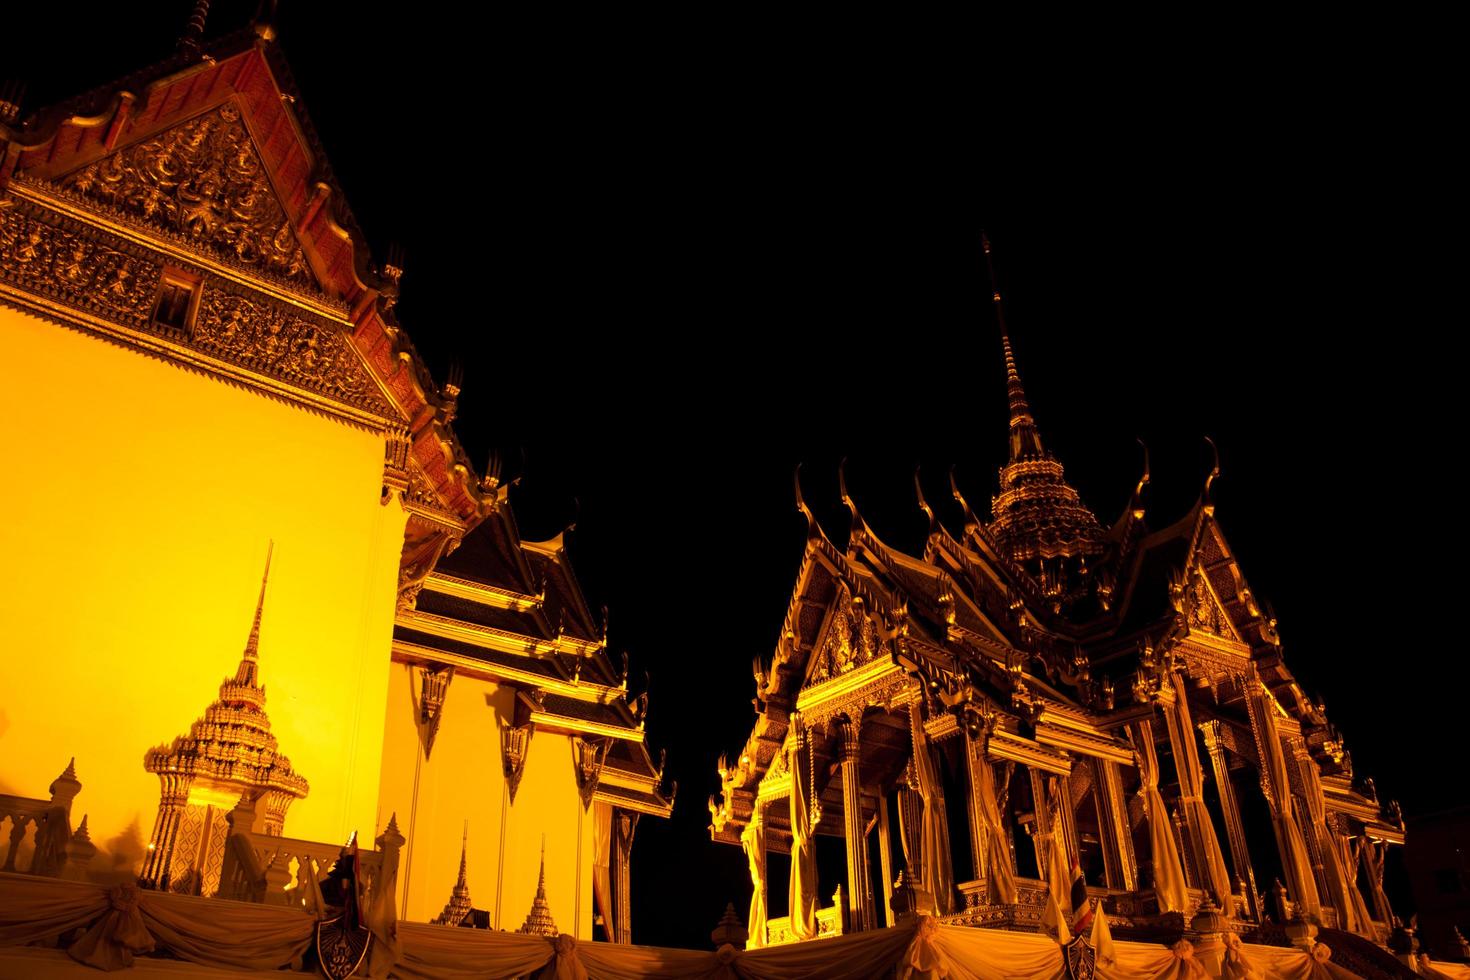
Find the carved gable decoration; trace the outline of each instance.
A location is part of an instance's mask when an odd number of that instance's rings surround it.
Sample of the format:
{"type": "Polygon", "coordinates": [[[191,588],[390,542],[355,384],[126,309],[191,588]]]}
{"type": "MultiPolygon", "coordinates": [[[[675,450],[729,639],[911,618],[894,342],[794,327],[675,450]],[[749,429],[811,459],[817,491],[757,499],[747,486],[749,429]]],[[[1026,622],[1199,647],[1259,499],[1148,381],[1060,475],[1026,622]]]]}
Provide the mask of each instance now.
{"type": "Polygon", "coordinates": [[[172,239],[204,251],[217,259],[293,288],[321,292],[290,223],[273,190],[267,172],[234,103],[230,101],[149,139],[125,148],[58,179],[60,189],[172,239]]]}
{"type": "Polygon", "coordinates": [[[1192,632],[1203,633],[1238,643],[1244,642],[1217,597],[1206,576],[1201,573],[1193,575],[1189,586],[1186,607],[1189,628],[1192,632]]]}
{"type": "Polygon", "coordinates": [[[839,597],[808,675],[808,684],[816,684],[844,674],[873,660],[880,650],[880,642],[875,625],[860,601],[849,601],[844,595],[839,597]]]}

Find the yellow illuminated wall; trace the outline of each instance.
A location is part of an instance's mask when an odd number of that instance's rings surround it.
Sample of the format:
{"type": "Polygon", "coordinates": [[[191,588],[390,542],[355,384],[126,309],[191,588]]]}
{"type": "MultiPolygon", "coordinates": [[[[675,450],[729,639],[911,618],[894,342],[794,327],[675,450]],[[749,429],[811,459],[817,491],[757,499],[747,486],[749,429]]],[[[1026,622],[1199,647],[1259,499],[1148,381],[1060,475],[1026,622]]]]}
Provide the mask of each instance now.
{"type": "Polygon", "coordinates": [[[397,569],[406,516],[399,506],[379,504],[384,452],[381,436],[0,306],[0,340],[8,367],[0,404],[11,438],[0,488],[0,791],[39,798],[73,754],[83,787],[73,817],[88,813],[101,867],[131,868],[151,833],[159,792],[158,779],[143,770],[144,750],[185,733],[237,665],[250,625],[268,540],[275,542],[260,648],[260,670],[273,730],[294,768],[310,781],[310,796],[291,805],[285,829],[288,836],[336,842],[355,829],[374,832],[397,569]]]}
{"type": "Polygon", "coordinates": [[[547,899],[560,932],[591,938],[593,837],[591,814],[583,811],[577,787],[571,740],[568,735],[538,730],[531,739],[526,766],[513,806],[509,803],[503,771],[500,728],[513,717],[514,691],[510,687],[460,673],[450,682],[432,754],[425,760],[415,704],[420,683],[412,667],[395,662],[390,679],[379,824],[396,812],[399,828],[409,840],[400,862],[400,917],[412,921],[428,921],[441,913],[457,877],[464,820],[469,820],[468,883],[475,908],[490,910],[493,926],[510,931],[521,927],[535,894],[543,833],[546,844],[547,899]]]}

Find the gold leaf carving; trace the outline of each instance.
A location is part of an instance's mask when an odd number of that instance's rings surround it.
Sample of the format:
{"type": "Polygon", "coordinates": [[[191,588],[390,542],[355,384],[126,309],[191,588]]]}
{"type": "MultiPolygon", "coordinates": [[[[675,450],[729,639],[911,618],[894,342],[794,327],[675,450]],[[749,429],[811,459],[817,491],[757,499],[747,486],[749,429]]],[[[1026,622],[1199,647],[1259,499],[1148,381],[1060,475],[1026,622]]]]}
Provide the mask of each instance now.
{"type": "Polygon", "coordinates": [[[152,319],[152,313],[164,267],[162,259],[142,246],[120,240],[90,226],[29,204],[0,210],[0,282],[135,330],[162,337],[177,348],[188,348],[338,402],[391,418],[398,414],[382,394],[341,326],[212,275],[202,274],[199,307],[191,333],[152,319]]]}
{"type": "Polygon", "coordinates": [[[193,340],[203,350],[215,356],[275,376],[296,385],[348,403],[381,410],[387,408],[341,330],[320,325],[284,307],[257,297],[243,295],[212,283],[204,288],[193,340]]]}
{"type": "Polygon", "coordinates": [[[293,286],[319,290],[288,219],[274,193],[265,168],[233,103],[227,103],[159,135],[121,150],[64,177],[58,183],[63,190],[208,251],[212,255],[293,286]]]}
{"type": "Polygon", "coordinates": [[[80,308],[105,315],[131,326],[147,321],[163,266],[136,255],[89,240],[78,232],[51,225],[12,208],[0,212],[0,277],[15,285],[41,295],[65,301],[80,308]]]}

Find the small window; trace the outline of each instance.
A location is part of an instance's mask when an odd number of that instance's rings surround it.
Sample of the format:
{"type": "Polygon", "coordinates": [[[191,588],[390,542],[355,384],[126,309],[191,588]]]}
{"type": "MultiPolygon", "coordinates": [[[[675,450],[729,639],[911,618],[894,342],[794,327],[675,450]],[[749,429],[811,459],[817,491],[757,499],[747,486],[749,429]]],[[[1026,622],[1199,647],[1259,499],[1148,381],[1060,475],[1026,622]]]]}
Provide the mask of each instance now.
{"type": "Polygon", "coordinates": [[[196,282],[166,274],[163,278],[152,318],[154,323],[172,329],[182,331],[188,329],[193,311],[194,299],[199,287],[196,282]]]}

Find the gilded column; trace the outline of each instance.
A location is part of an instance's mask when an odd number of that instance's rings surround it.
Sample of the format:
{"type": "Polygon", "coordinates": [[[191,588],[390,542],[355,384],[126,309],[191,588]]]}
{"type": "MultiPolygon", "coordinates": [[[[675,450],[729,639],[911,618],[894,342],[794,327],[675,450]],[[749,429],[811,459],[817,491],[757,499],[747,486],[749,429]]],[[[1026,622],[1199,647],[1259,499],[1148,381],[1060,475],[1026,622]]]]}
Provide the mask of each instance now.
{"type": "Polygon", "coordinates": [[[1194,725],[1189,716],[1188,689],[1181,673],[1174,673],[1172,679],[1174,696],[1163,715],[1169,729],[1169,745],[1175,759],[1175,774],[1179,787],[1179,814],[1182,819],[1182,836],[1187,846],[1181,853],[1186,855],[1185,868],[1192,886],[1212,892],[1219,892],[1222,905],[1230,901],[1229,883],[1220,856],[1220,846],[1200,795],[1203,781],[1200,766],[1200,754],[1195,747],[1194,725]]]}
{"type": "Polygon", "coordinates": [[[160,772],[160,803],[152,839],[149,843],[140,881],[144,886],[160,891],[169,891],[171,884],[171,863],[180,827],[186,813],[188,797],[193,777],[177,773],[160,772]]]}
{"type": "Polygon", "coordinates": [[[1320,917],[1320,900],[1295,805],[1275,716],[1275,702],[1257,676],[1247,682],[1247,703],[1260,761],[1259,771],[1262,789],[1271,811],[1283,868],[1292,899],[1307,917],[1320,917]]]}
{"type": "Polygon", "coordinates": [[[1220,721],[1210,720],[1199,724],[1211,761],[1219,798],[1225,821],[1233,871],[1236,881],[1244,886],[1249,913],[1255,921],[1260,922],[1261,907],[1242,822],[1221,734],[1220,721]]]}
{"type": "Polygon", "coordinates": [[[860,739],[860,720],[848,719],[838,727],[839,748],[845,819],[844,835],[846,843],[848,880],[848,892],[850,897],[853,931],[872,929],[875,924],[872,907],[873,903],[869,873],[860,781],[861,744],[860,739]]]}
{"type": "Polygon", "coordinates": [[[1102,809],[1100,821],[1105,852],[1110,857],[1106,864],[1107,883],[1109,888],[1132,891],[1138,888],[1137,863],[1120,772],[1116,762],[1097,759],[1093,761],[1097,773],[1096,784],[1102,809]]]}
{"type": "Polygon", "coordinates": [[[978,880],[985,876],[985,850],[987,837],[979,790],[981,777],[978,771],[979,767],[989,765],[986,755],[986,739],[983,731],[973,731],[968,726],[965,731],[968,784],[967,811],[970,831],[973,879],[978,880]]]}
{"type": "Polygon", "coordinates": [[[1295,797],[1296,812],[1306,841],[1319,899],[1330,900],[1338,915],[1337,927],[1347,928],[1343,920],[1345,915],[1331,882],[1322,851],[1326,843],[1321,837],[1321,826],[1314,818],[1314,801],[1311,797],[1314,787],[1307,779],[1305,766],[1312,766],[1315,777],[1315,769],[1298,728],[1294,726],[1282,732],[1290,783],[1295,797]]]}

